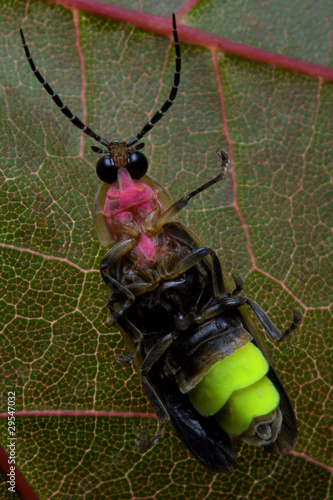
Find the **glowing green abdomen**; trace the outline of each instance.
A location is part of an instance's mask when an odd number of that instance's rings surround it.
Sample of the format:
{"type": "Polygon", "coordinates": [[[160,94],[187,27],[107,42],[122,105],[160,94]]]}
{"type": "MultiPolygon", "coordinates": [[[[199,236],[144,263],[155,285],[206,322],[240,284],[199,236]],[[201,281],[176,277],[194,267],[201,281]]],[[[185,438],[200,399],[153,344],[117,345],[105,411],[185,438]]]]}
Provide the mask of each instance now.
{"type": "Polygon", "coordinates": [[[248,428],[254,418],[268,414],[279,405],[279,395],[271,381],[265,376],[269,368],[268,363],[259,349],[250,342],[249,343],[213,365],[203,378],[188,394],[193,405],[201,415],[206,416],[215,415],[220,425],[231,435],[240,435],[248,428]]]}

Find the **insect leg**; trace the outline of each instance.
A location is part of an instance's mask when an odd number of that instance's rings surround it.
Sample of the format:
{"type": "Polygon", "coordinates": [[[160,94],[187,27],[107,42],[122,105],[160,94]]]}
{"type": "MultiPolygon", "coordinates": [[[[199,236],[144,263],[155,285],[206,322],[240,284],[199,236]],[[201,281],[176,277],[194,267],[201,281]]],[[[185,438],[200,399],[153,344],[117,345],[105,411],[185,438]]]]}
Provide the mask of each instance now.
{"type": "Polygon", "coordinates": [[[155,412],[161,425],[155,435],[150,439],[137,442],[137,446],[140,451],[143,451],[154,445],[160,437],[164,435],[166,425],[167,425],[170,419],[169,415],[161,400],[151,384],[148,378],[150,370],[166,351],[174,341],[174,334],[172,333],[166,335],[157,342],[149,352],[143,361],[141,368],[141,378],[144,389],[149,400],[152,405],[155,412]]]}
{"type": "Polygon", "coordinates": [[[189,269],[193,267],[205,258],[209,256],[211,257],[213,270],[213,284],[214,294],[216,298],[221,298],[226,297],[226,293],[223,281],[223,277],[222,272],[221,265],[217,256],[213,250],[209,247],[202,247],[193,251],[177,262],[173,268],[168,274],[166,278],[169,280],[170,279],[177,277],[189,269]]]}
{"type": "Polygon", "coordinates": [[[111,269],[115,264],[119,260],[133,249],[135,245],[136,241],[133,237],[132,239],[122,240],[118,242],[111,248],[107,251],[102,260],[100,266],[100,270],[103,278],[107,285],[108,284],[106,280],[110,277],[106,272],[107,269],[111,269]]]}
{"type": "Polygon", "coordinates": [[[37,79],[42,85],[46,91],[52,98],[55,103],[60,109],[65,116],[77,127],[83,131],[86,134],[95,140],[108,147],[108,141],[102,138],[88,127],[77,117],[73,115],[69,108],[65,105],[57,94],[56,94],[37,69],[34,62],[32,58],[27,44],[22,29],[20,29],[20,33],[25,54],[30,66],[32,71],[37,79]]]}
{"type": "Polygon", "coordinates": [[[230,297],[226,297],[222,299],[216,304],[201,312],[200,316],[195,318],[196,322],[201,322],[207,319],[215,316],[228,310],[237,308],[245,304],[248,304],[254,312],[262,325],[272,340],[279,341],[290,335],[298,326],[302,318],[302,311],[294,307],[292,323],[285,332],[281,333],[277,328],[270,320],[258,304],[246,297],[242,296],[232,296],[230,297]]]}
{"type": "Polygon", "coordinates": [[[108,300],[109,307],[112,315],[113,323],[115,323],[118,316],[122,314],[135,300],[135,296],[127,288],[114,278],[107,273],[107,270],[112,268],[116,262],[129,252],[134,247],[135,243],[135,239],[131,239],[127,240],[124,240],[117,243],[106,253],[101,262],[100,269],[101,274],[105,282],[112,292],[108,300]],[[119,304],[117,308],[113,307],[115,303],[119,304]]]}
{"type": "Polygon", "coordinates": [[[285,338],[291,334],[298,326],[301,321],[303,314],[301,310],[297,308],[293,308],[293,317],[292,322],[285,332],[281,333],[269,319],[260,306],[250,299],[245,297],[245,301],[252,309],[258,318],[260,322],[267,332],[272,339],[272,340],[279,341],[285,338]]]}
{"type": "Polygon", "coordinates": [[[178,212],[184,208],[193,197],[215,184],[224,178],[225,170],[228,163],[229,158],[226,152],[222,150],[218,150],[217,154],[222,161],[221,166],[221,170],[219,174],[215,177],[209,181],[200,186],[172,204],[158,220],[155,226],[156,230],[161,229],[165,224],[174,219],[178,212]]]}
{"type": "Polygon", "coordinates": [[[176,277],[197,264],[202,260],[209,255],[211,258],[214,296],[218,299],[236,295],[241,291],[243,283],[242,279],[237,276],[234,277],[234,281],[236,288],[230,293],[226,292],[232,289],[232,284],[229,279],[222,270],[220,262],[215,252],[210,247],[204,247],[198,248],[196,242],[192,239],[190,235],[185,232],[182,226],[174,222],[172,223],[167,223],[164,227],[164,231],[178,241],[190,247],[194,250],[178,262],[170,272],[170,277],[176,277]]]}
{"type": "Polygon", "coordinates": [[[120,316],[117,320],[119,326],[125,331],[132,341],[134,345],[133,350],[126,356],[121,355],[117,355],[117,361],[123,365],[127,365],[131,363],[138,352],[141,346],[142,338],[143,340],[143,335],[139,329],[131,322],[126,318],[124,316],[120,316]]]}
{"type": "Polygon", "coordinates": [[[109,325],[114,325],[117,321],[120,315],[122,314],[131,306],[135,299],[135,296],[124,286],[115,279],[107,275],[105,281],[107,285],[111,290],[111,294],[108,299],[108,304],[111,314],[111,316],[108,321],[109,325]],[[114,304],[118,304],[117,308],[114,304]]]}
{"type": "MultiPolygon", "coordinates": [[[[264,312],[257,304],[246,297],[237,295],[243,289],[243,280],[238,276],[233,277],[236,287],[230,294],[225,292],[221,294],[221,290],[225,290],[225,283],[227,279],[223,272],[219,260],[211,248],[210,255],[215,255],[212,258],[212,271],[214,292],[214,296],[218,299],[217,303],[200,312],[200,314],[196,316],[194,320],[199,323],[216,316],[227,310],[237,308],[247,303],[254,311],[262,325],[273,340],[277,341],[287,337],[290,333],[296,329],[302,318],[302,313],[299,309],[295,308],[293,312],[293,320],[291,325],[284,333],[280,333],[273,323],[268,318],[264,312]],[[221,282],[223,287],[221,289],[221,282]]],[[[180,224],[173,222],[164,225],[164,231],[179,241],[195,249],[193,254],[197,251],[199,257],[201,248],[195,250],[196,244],[190,236],[184,230],[180,224]]],[[[186,257],[176,264],[177,272],[180,273],[180,269],[186,259],[191,259],[192,252],[186,256],[186,257]]],[[[198,263],[200,259],[198,258],[194,265],[198,263]]],[[[176,275],[174,268],[171,272],[176,275]]],[[[187,269],[192,266],[188,266],[187,269]]]]}

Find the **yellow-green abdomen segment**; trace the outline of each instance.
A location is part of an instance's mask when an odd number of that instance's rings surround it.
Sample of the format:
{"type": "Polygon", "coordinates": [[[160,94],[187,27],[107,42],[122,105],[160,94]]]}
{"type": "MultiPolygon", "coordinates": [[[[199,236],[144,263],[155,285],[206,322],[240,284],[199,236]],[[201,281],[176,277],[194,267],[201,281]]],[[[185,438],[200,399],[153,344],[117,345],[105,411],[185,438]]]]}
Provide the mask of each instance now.
{"type": "Polygon", "coordinates": [[[279,394],[270,380],[265,376],[269,368],[268,363],[259,349],[250,342],[249,343],[213,365],[203,378],[189,393],[189,397],[193,405],[201,415],[206,416],[215,415],[222,428],[231,435],[239,435],[246,431],[254,418],[266,415],[275,409],[279,403],[279,394]]]}

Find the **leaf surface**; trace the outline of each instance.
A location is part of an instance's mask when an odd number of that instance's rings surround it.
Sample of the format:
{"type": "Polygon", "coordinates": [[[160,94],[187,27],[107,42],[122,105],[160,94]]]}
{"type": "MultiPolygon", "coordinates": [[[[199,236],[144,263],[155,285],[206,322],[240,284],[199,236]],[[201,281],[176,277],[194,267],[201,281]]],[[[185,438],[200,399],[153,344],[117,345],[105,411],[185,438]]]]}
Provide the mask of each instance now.
{"type": "MultiPolygon", "coordinates": [[[[174,106],[145,140],[151,175],[168,189],[174,201],[215,175],[219,164],[214,152],[221,147],[228,149],[233,162],[224,182],[195,198],[180,218],[208,245],[217,250],[226,271],[245,276],[245,293],[259,303],[281,330],[289,322],[293,306],[301,307],[305,313],[302,327],[283,344],[268,346],[275,367],[293,402],[299,425],[299,437],[293,454],[280,459],[244,445],[238,449],[239,469],[230,475],[212,476],[196,463],[170,430],[155,448],[141,455],[134,446],[140,434],[155,432],[156,425],[134,369],[120,367],[114,355],[127,352],[118,332],[107,325],[107,291],[100,279],[99,264],[105,251],[100,248],[92,223],[92,209],[98,182],[93,168],[97,158],[89,147],[94,142],[70,124],[35,79],[24,56],[18,30],[23,22],[25,35],[37,67],[71,110],[107,140],[132,138],[163,103],[173,82],[174,50],[170,40],[121,22],[48,3],[18,1],[4,3],[0,36],[1,252],[0,303],[2,307],[1,361],[2,391],[1,444],[7,453],[7,391],[16,391],[17,429],[17,465],[23,476],[22,496],[29,499],[25,479],[40,499],[54,498],[213,498],[290,499],[329,499],[331,446],[329,427],[329,405],[332,338],[329,334],[332,281],[331,195],[333,94],[331,82],[298,73],[181,42],[183,68],[180,91],[174,106]]],[[[218,1],[197,2],[177,21],[211,34],[325,66],[332,65],[330,15],[323,0],[308,9],[299,4],[290,9],[239,1],[223,5],[218,1]]],[[[168,18],[173,5],[142,3],[145,12],[168,18]]],[[[2,498],[13,498],[4,479],[0,487],[2,498]]],[[[137,3],[118,2],[120,6],[137,10],[137,3]]]]}

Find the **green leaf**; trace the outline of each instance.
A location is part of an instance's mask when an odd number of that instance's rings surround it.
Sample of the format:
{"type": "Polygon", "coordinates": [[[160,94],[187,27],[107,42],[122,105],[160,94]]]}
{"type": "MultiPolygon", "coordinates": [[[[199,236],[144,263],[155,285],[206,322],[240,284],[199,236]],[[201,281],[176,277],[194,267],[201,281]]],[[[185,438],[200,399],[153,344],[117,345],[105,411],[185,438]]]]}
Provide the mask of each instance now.
{"type": "MultiPolygon", "coordinates": [[[[22,474],[21,495],[28,499],[27,481],[39,498],[185,498],[290,499],[330,498],[329,465],[331,456],[328,406],[331,368],[329,326],[331,321],[332,283],[331,193],[333,92],[331,83],[299,73],[220,52],[213,43],[209,49],[199,46],[191,30],[185,35],[193,44],[181,42],[183,72],[177,102],[145,140],[151,175],[168,188],[173,200],[217,174],[216,148],[228,149],[232,159],[225,181],[192,200],[182,219],[206,245],[216,249],[226,270],[245,277],[245,294],[258,302],[282,331],[290,320],[293,306],[301,307],[305,313],[302,327],[284,343],[268,347],[274,365],[295,407],[300,433],[294,452],[286,457],[268,456],[260,450],[243,445],[238,448],[239,469],[232,474],[212,476],[197,463],[171,431],[152,449],[141,455],[134,446],[141,433],[153,434],[157,426],[134,369],[120,367],[114,355],[127,352],[118,332],[107,325],[107,293],[98,271],[103,254],[92,224],[92,209],[98,182],[93,168],[97,158],[89,147],[94,142],[70,124],[35,79],[25,58],[19,34],[21,24],[37,67],[71,110],[105,139],[132,139],[164,101],[173,82],[174,50],[169,39],[141,30],[126,22],[115,21],[51,3],[9,1],[3,2],[0,37],[1,250],[0,303],[2,307],[1,360],[2,397],[0,443],[7,453],[7,392],[16,391],[16,465],[22,474]]],[[[301,8],[242,1],[222,3],[216,0],[198,2],[184,17],[178,16],[180,39],[183,23],[211,34],[324,66],[332,66],[329,19],[324,0],[301,8]]],[[[142,6],[146,12],[169,18],[172,7],[158,3],[142,6]]],[[[15,498],[4,481],[1,486],[2,498],[15,498]]],[[[137,3],[119,2],[124,7],[137,9],[137,3]]]]}

